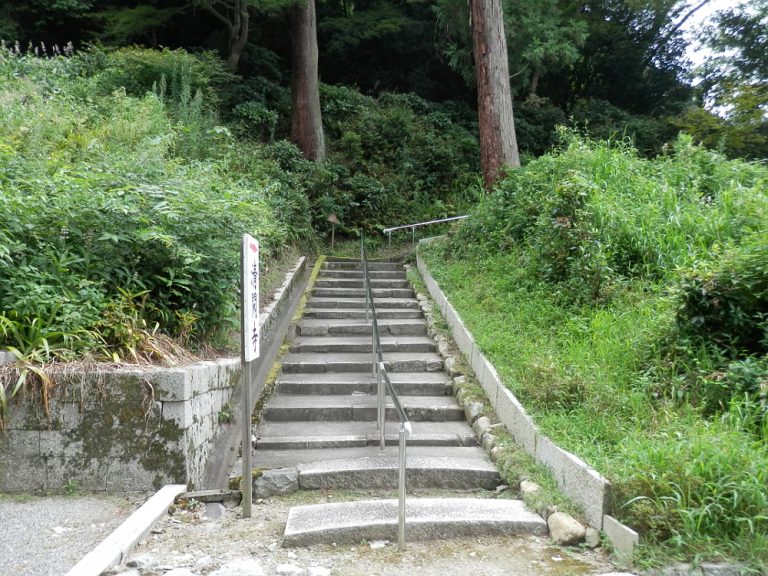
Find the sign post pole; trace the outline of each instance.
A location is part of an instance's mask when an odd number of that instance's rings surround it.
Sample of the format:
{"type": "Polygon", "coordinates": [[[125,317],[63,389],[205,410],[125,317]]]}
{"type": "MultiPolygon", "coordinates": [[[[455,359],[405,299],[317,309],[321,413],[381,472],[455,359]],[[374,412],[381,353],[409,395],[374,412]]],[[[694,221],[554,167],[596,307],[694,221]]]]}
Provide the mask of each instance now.
{"type": "Polygon", "coordinates": [[[241,443],[242,461],[242,518],[250,518],[252,514],[252,480],[251,409],[252,401],[251,362],[260,356],[260,316],[259,293],[259,242],[247,234],[243,234],[241,249],[241,354],[242,376],[242,439],[241,443]]]}

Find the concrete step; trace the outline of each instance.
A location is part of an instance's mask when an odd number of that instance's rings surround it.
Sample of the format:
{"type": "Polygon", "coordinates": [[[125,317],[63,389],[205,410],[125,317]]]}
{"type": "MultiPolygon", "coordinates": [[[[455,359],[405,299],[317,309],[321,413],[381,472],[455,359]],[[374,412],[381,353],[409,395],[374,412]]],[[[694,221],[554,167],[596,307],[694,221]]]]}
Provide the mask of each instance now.
{"type": "MultiPolygon", "coordinates": [[[[315,287],[312,293],[314,297],[339,298],[365,298],[365,293],[362,288],[339,288],[315,287]]],[[[374,298],[415,298],[415,292],[409,288],[373,288],[372,291],[374,298]]]]}
{"type": "MultiPolygon", "coordinates": [[[[370,352],[372,348],[372,338],[368,336],[314,336],[310,337],[302,336],[294,339],[288,351],[299,353],[328,353],[351,352],[370,352]]],[[[434,340],[427,336],[381,336],[382,351],[386,353],[393,352],[434,352],[436,348],[434,340]]]]}
{"type": "MultiPolygon", "coordinates": [[[[546,523],[539,515],[527,509],[522,501],[506,499],[457,498],[409,498],[406,502],[406,541],[494,535],[532,535],[543,536],[548,534],[546,523]]],[[[342,502],[291,507],[289,511],[283,541],[284,547],[295,547],[322,544],[355,544],[365,541],[384,540],[397,541],[398,503],[396,499],[342,502]]]]}
{"type": "MultiPolygon", "coordinates": [[[[364,283],[362,279],[328,278],[318,278],[315,283],[315,288],[356,288],[360,289],[364,288],[364,283]]],[[[409,282],[405,279],[370,279],[371,289],[411,288],[409,282]]]]}
{"type": "MultiPolygon", "coordinates": [[[[398,446],[387,446],[383,455],[377,446],[283,450],[252,450],[254,467],[269,469],[298,466],[303,478],[299,478],[303,489],[344,488],[346,480],[350,482],[348,487],[366,489],[391,488],[397,485],[396,475],[398,452],[398,446]]],[[[500,482],[498,472],[481,447],[429,446],[407,446],[408,485],[412,488],[419,488],[494,489],[500,482]]],[[[396,424],[387,425],[387,433],[396,433],[396,424]]],[[[242,465],[239,461],[233,469],[240,470],[242,465]]]]}
{"type": "MultiPolygon", "coordinates": [[[[384,489],[396,487],[398,466],[397,456],[398,448],[393,446],[386,449],[390,455],[361,458],[337,459],[309,462],[300,466],[300,486],[305,489],[337,488],[362,489],[384,489]]],[[[406,484],[412,488],[481,489],[494,489],[500,482],[500,477],[494,465],[488,460],[474,457],[466,458],[459,456],[413,456],[406,457],[406,484]]],[[[475,447],[442,447],[443,451],[449,454],[483,450],[475,447]]],[[[437,451],[440,447],[413,447],[407,450],[407,455],[418,451],[437,451]]]]}
{"type": "MultiPolygon", "coordinates": [[[[341,353],[333,354],[289,353],[284,358],[282,364],[282,372],[287,373],[359,372],[365,372],[373,370],[372,353],[341,353]]],[[[387,354],[384,358],[384,362],[387,372],[437,372],[443,370],[444,360],[438,353],[393,352],[387,354]]]]}
{"type": "MultiPolygon", "coordinates": [[[[375,422],[314,422],[309,426],[304,422],[279,422],[263,421],[256,432],[257,438],[254,449],[286,450],[316,448],[327,448],[363,446],[379,446],[379,435],[375,422]]],[[[455,422],[412,422],[413,432],[408,438],[408,446],[477,446],[476,436],[465,422],[455,422]]],[[[398,424],[387,425],[385,439],[387,445],[396,445],[398,441],[398,424]]]]}
{"type": "MultiPolygon", "coordinates": [[[[366,298],[310,298],[308,302],[308,307],[312,309],[342,308],[345,309],[364,309],[366,305],[366,298]]],[[[406,309],[419,308],[417,299],[408,298],[374,298],[374,304],[378,311],[391,308],[406,309]]]]}
{"type": "MultiPolygon", "coordinates": [[[[335,395],[288,395],[278,394],[265,407],[263,417],[265,421],[364,421],[375,422],[377,418],[377,396],[365,394],[339,396],[335,395]]],[[[414,421],[444,422],[449,421],[464,421],[464,411],[452,396],[404,396],[399,399],[409,418],[414,421]]],[[[397,420],[399,415],[388,397],[385,414],[387,419],[393,421],[397,420]]]]}
{"type": "MultiPolygon", "coordinates": [[[[332,335],[336,336],[349,335],[372,335],[372,325],[366,323],[364,319],[325,319],[309,318],[301,320],[297,328],[298,335],[307,336],[313,336],[332,335]]],[[[379,334],[383,337],[389,335],[422,335],[427,334],[427,327],[425,319],[383,319],[377,322],[379,327],[379,334]]]]}
{"type": "MultiPolygon", "coordinates": [[[[363,278],[363,271],[359,269],[357,270],[331,269],[322,269],[319,274],[319,278],[363,278]]],[[[402,267],[398,270],[369,270],[369,277],[372,279],[406,279],[407,276],[402,267]]]]}
{"type": "MultiPolygon", "coordinates": [[[[365,320],[371,313],[362,308],[307,308],[304,313],[304,318],[335,319],[358,319],[365,320]]],[[[392,308],[377,308],[376,315],[377,320],[382,319],[417,319],[423,317],[420,309],[416,308],[408,308],[404,309],[392,308]]]]}
{"type": "MultiPolygon", "coordinates": [[[[357,393],[376,394],[376,385],[373,381],[371,372],[359,373],[319,373],[297,374],[281,374],[277,381],[278,389],[280,394],[327,395],[343,395],[357,393]]],[[[453,391],[452,383],[444,372],[421,372],[419,373],[392,373],[388,375],[398,393],[402,395],[439,396],[446,395],[451,395],[453,391]]]]}
{"type": "MultiPolygon", "coordinates": [[[[361,270],[362,268],[361,262],[358,260],[336,261],[327,259],[324,265],[324,269],[329,270],[361,270]]],[[[403,271],[403,266],[401,263],[376,261],[368,260],[368,267],[369,271],[403,271]]]]}
{"type": "MultiPolygon", "coordinates": [[[[317,463],[329,461],[362,459],[366,461],[380,459],[385,462],[390,462],[398,457],[398,448],[394,446],[386,448],[386,453],[382,455],[377,446],[289,450],[253,450],[254,466],[266,469],[295,466],[306,467],[310,470],[314,470],[317,463]]],[[[431,458],[457,460],[466,465],[471,461],[480,461],[483,467],[493,466],[482,448],[474,447],[417,446],[407,448],[408,465],[412,465],[416,462],[425,461],[431,458]]],[[[387,423],[387,432],[396,432],[397,428],[395,423],[387,423]]],[[[241,469],[241,462],[238,461],[235,470],[241,469]]],[[[472,467],[481,465],[472,463],[472,467]]]]}

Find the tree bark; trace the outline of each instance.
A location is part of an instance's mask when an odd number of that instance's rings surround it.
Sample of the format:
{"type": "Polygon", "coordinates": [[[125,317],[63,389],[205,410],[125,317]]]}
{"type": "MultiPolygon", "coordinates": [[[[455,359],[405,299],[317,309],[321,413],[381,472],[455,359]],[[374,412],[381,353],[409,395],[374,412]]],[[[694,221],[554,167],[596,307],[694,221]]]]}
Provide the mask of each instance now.
{"type": "Polygon", "coordinates": [[[249,32],[249,14],[246,2],[239,0],[235,3],[235,9],[233,26],[230,28],[229,49],[230,49],[227,61],[228,66],[231,71],[236,72],[238,67],[239,61],[247,43],[249,32]]]}
{"type": "Polygon", "coordinates": [[[519,167],[520,163],[516,138],[510,86],[506,38],[504,31],[503,15],[500,0],[469,0],[470,7],[478,101],[478,111],[481,157],[481,164],[485,186],[488,192],[499,177],[504,166],[519,167]]]}
{"type": "Polygon", "coordinates": [[[536,96],[536,94],[540,77],[540,72],[538,68],[534,70],[529,90],[529,98],[532,98],[536,96]]]}
{"type": "Polygon", "coordinates": [[[320,162],[325,159],[325,147],[321,115],[319,92],[318,65],[318,54],[315,7],[314,0],[305,0],[294,5],[291,12],[292,68],[292,102],[291,139],[300,148],[307,159],[320,162]]]}
{"type": "Polygon", "coordinates": [[[227,64],[230,71],[236,72],[241,57],[244,49],[247,43],[249,32],[249,15],[247,3],[243,0],[235,0],[232,5],[225,5],[225,13],[220,12],[216,9],[211,1],[203,2],[202,6],[221,23],[226,27],[228,34],[228,46],[229,52],[227,58],[227,64]]]}

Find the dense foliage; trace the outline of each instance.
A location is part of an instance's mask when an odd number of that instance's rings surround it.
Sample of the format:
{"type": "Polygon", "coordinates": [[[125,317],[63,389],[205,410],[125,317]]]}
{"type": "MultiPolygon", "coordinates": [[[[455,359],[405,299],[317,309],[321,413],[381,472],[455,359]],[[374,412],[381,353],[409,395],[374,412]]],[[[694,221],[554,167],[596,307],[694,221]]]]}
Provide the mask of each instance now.
{"type": "Polygon", "coordinates": [[[336,213],[342,232],[452,214],[475,199],[471,184],[478,156],[470,112],[463,105],[433,104],[413,95],[382,94],[376,99],[343,87],[322,86],[330,153],[323,165],[305,161],[296,147],[282,139],[289,129],[287,89],[260,77],[244,82],[229,73],[219,58],[208,53],[130,48],[35,56],[10,48],[0,49],[0,343],[27,363],[27,368],[3,384],[2,394],[19,391],[32,364],[57,358],[166,359],[174,347],[168,336],[188,345],[221,341],[237,323],[238,236],[245,231],[260,237],[267,269],[288,245],[315,243],[314,232],[326,232],[330,215],[336,213]]]}
{"type": "Polygon", "coordinates": [[[225,127],[215,124],[215,115],[205,95],[219,69],[212,61],[178,52],[165,55],[168,77],[151,66],[157,54],[128,51],[107,56],[97,52],[68,57],[40,58],[21,56],[5,50],[0,53],[0,156],[0,305],[3,330],[0,342],[16,347],[21,356],[78,355],[89,352],[119,357],[142,354],[141,333],[151,334],[159,324],[165,333],[188,337],[225,332],[235,321],[238,245],[233,239],[246,230],[263,238],[267,260],[279,256],[282,247],[310,234],[306,200],[294,192],[275,162],[246,155],[225,127]],[[146,59],[128,77],[126,62],[136,64],[138,55],[146,59]]]}
{"type": "Polygon", "coordinates": [[[663,156],[649,162],[623,143],[597,143],[566,133],[561,147],[509,175],[445,243],[431,245],[425,256],[504,380],[534,414],[538,423],[556,442],[586,459],[610,479],[614,487],[614,514],[640,531],[646,544],[658,543],[666,553],[685,558],[739,557],[764,570],[768,564],[768,327],[768,171],[764,166],[726,159],[680,138],[663,156]]]}
{"type": "MultiPolygon", "coordinates": [[[[643,154],[653,156],[682,128],[708,147],[719,148],[731,157],[765,158],[768,153],[765,112],[765,54],[764,45],[765,1],[755,0],[727,9],[714,19],[703,38],[713,52],[702,71],[693,70],[685,58],[684,24],[691,11],[705,4],[691,0],[529,0],[503,3],[512,84],[516,108],[524,109],[521,120],[521,152],[540,156],[553,141],[553,119],[571,120],[594,137],[631,136],[643,154]],[[691,87],[696,74],[704,79],[695,90],[691,87]]],[[[377,95],[390,91],[411,92],[433,101],[457,100],[474,107],[473,70],[466,1],[438,0],[432,4],[394,0],[335,0],[318,4],[319,70],[324,83],[354,86],[364,94],[377,95]]],[[[231,43],[226,28],[210,8],[220,9],[229,3],[179,0],[137,5],[119,0],[73,0],[49,2],[38,1],[10,3],[0,9],[0,40],[30,47],[74,42],[78,48],[94,40],[108,46],[142,45],[181,48],[197,52],[214,47],[226,59],[231,43]]],[[[290,80],[290,1],[237,0],[250,11],[248,39],[237,69],[247,79],[265,79],[286,88],[290,80]]]]}
{"type": "MultiPolygon", "coordinates": [[[[343,230],[353,231],[360,227],[376,229],[417,220],[450,215],[467,208],[476,196],[469,186],[478,170],[479,153],[471,110],[459,102],[433,103],[412,94],[385,93],[375,98],[363,95],[348,87],[321,85],[321,103],[328,150],[327,160],[320,166],[303,160],[291,145],[279,140],[263,148],[261,153],[278,160],[282,167],[298,177],[297,185],[305,191],[311,203],[314,229],[323,232],[330,228],[327,218],[336,213],[343,230]]],[[[262,78],[247,84],[259,87],[255,94],[236,106],[233,112],[233,124],[239,134],[255,143],[262,139],[274,140],[286,136],[289,128],[289,95],[287,90],[262,78]]]]}

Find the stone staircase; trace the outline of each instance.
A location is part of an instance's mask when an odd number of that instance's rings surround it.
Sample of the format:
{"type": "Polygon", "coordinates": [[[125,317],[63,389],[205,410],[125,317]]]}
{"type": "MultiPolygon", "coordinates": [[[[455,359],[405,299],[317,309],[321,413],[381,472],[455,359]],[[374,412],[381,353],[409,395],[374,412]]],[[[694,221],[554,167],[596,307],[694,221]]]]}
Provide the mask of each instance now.
{"type": "MultiPolygon", "coordinates": [[[[253,466],[267,469],[295,467],[300,488],[393,489],[397,486],[397,415],[391,402],[387,402],[386,451],[380,453],[376,417],[376,385],[372,376],[371,325],[366,323],[363,279],[359,261],[326,261],[318,276],[277,381],[277,392],[263,411],[253,448],[253,466]]],[[[384,262],[368,262],[386,369],[413,426],[407,449],[407,488],[493,490],[500,482],[499,473],[481,449],[452,393],[452,386],[413,291],[400,264],[384,262]]],[[[543,520],[513,500],[443,499],[409,499],[407,511],[409,537],[432,537],[499,532],[547,533],[543,520]],[[495,513],[484,512],[490,502],[495,503],[495,513]]],[[[289,515],[285,536],[285,545],[301,545],[395,537],[397,504],[386,500],[294,507],[289,515]]]]}

